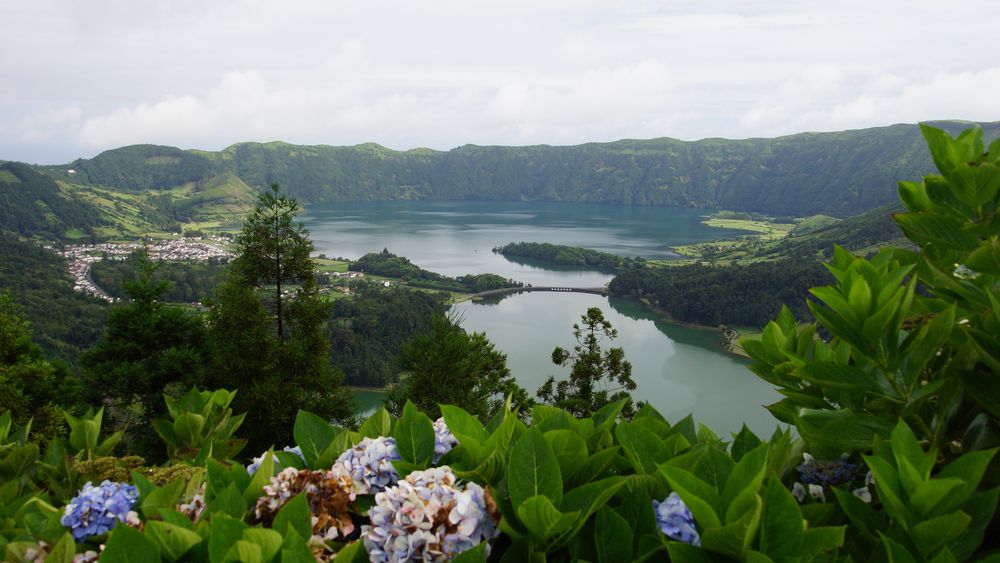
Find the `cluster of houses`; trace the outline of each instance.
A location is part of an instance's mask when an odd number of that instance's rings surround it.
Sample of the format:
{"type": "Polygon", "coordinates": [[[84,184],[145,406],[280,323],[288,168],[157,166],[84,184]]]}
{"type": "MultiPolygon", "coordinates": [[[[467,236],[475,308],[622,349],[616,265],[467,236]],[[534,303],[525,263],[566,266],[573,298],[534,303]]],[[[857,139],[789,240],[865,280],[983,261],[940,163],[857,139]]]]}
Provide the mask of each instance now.
{"type": "MultiPolygon", "coordinates": [[[[83,293],[92,295],[110,302],[116,301],[113,297],[104,292],[91,281],[89,274],[91,264],[100,260],[124,260],[144,244],[136,242],[124,242],[108,243],[69,245],[58,251],[68,262],[70,273],[74,280],[74,289],[83,293]]],[[[146,248],[152,260],[179,260],[206,261],[212,258],[230,258],[234,255],[226,247],[227,240],[220,237],[207,237],[203,238],[186,238],[146,242],[146,248]]]]}

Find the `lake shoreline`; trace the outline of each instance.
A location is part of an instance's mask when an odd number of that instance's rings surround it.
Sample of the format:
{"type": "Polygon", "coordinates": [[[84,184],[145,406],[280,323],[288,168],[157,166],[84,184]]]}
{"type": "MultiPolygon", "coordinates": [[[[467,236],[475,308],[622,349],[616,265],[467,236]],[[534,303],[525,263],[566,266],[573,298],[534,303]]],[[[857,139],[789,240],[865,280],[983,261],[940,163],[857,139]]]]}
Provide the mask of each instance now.
{"type": "Polygon", "coordinates": [[[624,297],[641,303],[649,310],[659,316],[661,321],[674,325],[695,330],[716,332],[720,334],[719,348],[729,354],[749,359],[750,357],[739,344],[739,332],[735,329],[722,325],[717,327],[684,321],[674,318],[667,310],[655,305],[645,298],[638,298],[624,297]]]}

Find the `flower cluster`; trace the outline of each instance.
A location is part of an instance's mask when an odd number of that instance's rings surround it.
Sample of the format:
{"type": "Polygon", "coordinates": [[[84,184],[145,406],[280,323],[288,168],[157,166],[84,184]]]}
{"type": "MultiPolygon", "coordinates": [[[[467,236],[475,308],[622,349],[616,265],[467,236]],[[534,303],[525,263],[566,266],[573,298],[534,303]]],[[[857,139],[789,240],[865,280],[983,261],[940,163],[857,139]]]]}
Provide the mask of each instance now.
{"type": "Polygon", "coordinates": [[[847,483],[853,480],[857,474],[858,465],[849,462],[849,455],[845,453],[838,460],[816,460],[811,454],[803,453],[804,462],[796,468],[800,473],[802,483],[827,487],[847,483]]]}
{"type": "MultiPolygon", "coordinates": [[[[252,477],[258,469],[266,453],[266,452],[260,456],[252,458],[251,462],[247,467],[248,472],[252,477]]],[[[300,447],[296,446],[293,447],[285,446],[282,451],[294,454],[304,461],[304,457],[300,447]]],[[[279,459],[276,455],[272,455],[272,458],[275,463],[279,463],[279,459]]]]}
{"type": "Polygon", "coordinates": [[[284,505],[298,494],[305,493],[311,511],[314,536],[321,540],[332,540],[348,536],[354,532],[355,527],[349,511],[351,503],[356,499],[349,470],[342,463],[337,463],[328,471],[288,468],[271,478],[270,483],[263,487],[264,495],[258,499],[254,511],[255,521],[270,524],[284,505]]]}
{"type": "MultiPolygon", "coordinates": [[[[827,502],[826,488],[853,483],[859,476],[859,465],[849,462],[849,455],[845,453],[838,460],[818,460],[808,453],[803,453],[803,463],[797,467],[802,481],[793,484],[791,492],[800,503],[805,502],[807,495],[820,502],[827,502]]],[[[872,499],[869,487],[874,481],[870,470],[865,477],[864,486],[852,490],[853,494],[866,503],[870,503],[872,499]]]]}
{"type": "Polygon", "coordinates": [[[696,546],[701,546],[699,534],[695,526],[693,515],[677,493],[673,491],[664,501],[660,502],[654,499],[652,503],[657,524],[662,533],[672,539],[696,546]]]}
{"type": "Polygon", "coordinates": [[[434,452],[433,463],[436,463],[455,446],[458,444],[457,438],[452,434],[443,417],[436,419],[433,425],[435,433],[435,448],[434,452]]]}
{"type": "Polygon", "coordinates": [[[371,525],[362,526],[362,536],[371,562],[432,561],[445,561],[499,535],[496,525],[500,515],[490,493],[475,483],[467,483],[463,489],[456,485],[457,479],[449,466],[413,472],[393,486],[375,496],[376,505],[369,511],[371,525]]]}
{"type": "Polygon", "coordinates": [[[91,536],[103,534],[111,530],[117,522],[138,523],[137,514],[131,510],[138,499],[138,489],[132,485],[104,480],[99,486],[94,486],[88,481],[84,486],[65,508],[65,512],[60,524],[69,528],[74,539],[79,542],[91,536]]]}
{"type": "Polygon", "coordinates": [[[202,483],[197,492],[192,497],[189,502],[178,504],[176,508],[178,512],[182,513],[193,522],[197,522],[204,512],[207,506],[205,497],[206,487],[206,483],[202,483]]]}
{"type": "Polygon", "coordinates": [[[380,437],[373,439],[366,437],[358,444],[341,454],[336,461],[343,464],[347,469],[352,479],[355,492],[359,494],[377,493],[399,480],[399,476],[391,462],[401,460],[396,448],[395,440],[390,437],[380,437]]]}

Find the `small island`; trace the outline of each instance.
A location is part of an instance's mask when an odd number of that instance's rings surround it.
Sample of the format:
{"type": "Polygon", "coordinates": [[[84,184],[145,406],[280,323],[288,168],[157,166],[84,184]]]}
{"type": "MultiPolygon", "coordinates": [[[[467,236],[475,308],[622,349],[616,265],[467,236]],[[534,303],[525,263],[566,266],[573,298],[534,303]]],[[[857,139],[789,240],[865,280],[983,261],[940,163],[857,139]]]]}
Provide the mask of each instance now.
{"type": "Polygon", "coordinates": [[[610,272],[615,272],[640,268],[645,264],[646,260],[641,257],[620,256],[615,254],[579,247],[546,243],[520,242],[492,248],[494,253],[500,254],[507,258],[517,257],[528,258],[552,264],[566,266],[584,266],[610,272]]]}

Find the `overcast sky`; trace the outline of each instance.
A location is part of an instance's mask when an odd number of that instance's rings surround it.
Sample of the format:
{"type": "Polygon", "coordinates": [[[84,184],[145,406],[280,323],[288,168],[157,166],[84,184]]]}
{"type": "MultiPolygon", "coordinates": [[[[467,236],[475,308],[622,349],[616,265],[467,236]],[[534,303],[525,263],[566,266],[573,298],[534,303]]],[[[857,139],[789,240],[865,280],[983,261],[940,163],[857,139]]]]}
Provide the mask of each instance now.
{"type": "Polygon", "coordinates": [[[291,143],[345,145],[374,141],[395,149],[422,147],[447,149],[464,144],[571,144],[627,138],[737,138],[847,129],[935,119],[1000,120],[1000,63],[995,40],[1000,3],[992,0],[654,1],[518,0],[480,1],[69,0],[0,0],[0,159],[56,164],[127,144],[152,143],[216,151],[236,142],[283,140],[291,143]]]}

